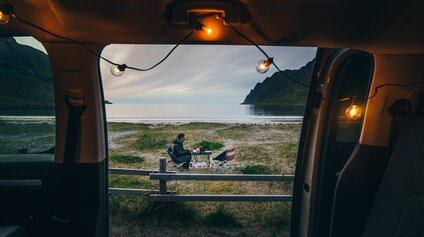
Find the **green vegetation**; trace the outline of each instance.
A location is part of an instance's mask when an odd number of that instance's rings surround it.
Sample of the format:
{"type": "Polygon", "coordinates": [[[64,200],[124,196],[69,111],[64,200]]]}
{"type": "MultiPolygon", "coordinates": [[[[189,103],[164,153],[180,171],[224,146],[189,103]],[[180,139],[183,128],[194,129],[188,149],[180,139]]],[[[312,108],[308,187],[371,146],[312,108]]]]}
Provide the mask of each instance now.
{"type": "Polygon", "coordinates": [[[223,144],[218,142],[208,141],[202,140],[202,141],[195,144],[194,145],[194,146],[199,147],[208,146],[211,151],[216,150],[225,146],[223,144]]]}
{"type": "Polygon", "coordinates": [[[144,157],[140,157],[131,155],[125,155],[111,152],[109,155],[109,160],[112,162],[114,162],[126,164],[141,163],[145,161],[144,157]]]}
{"type": "Polygon", "coordinates": [[[36,153],[40,152],[45,151],[55,146],[55,125],[51,123],[11,123],[4,121],[0,120],[0,153],[36,153]]]}
{"type": "Polygon", "coordinates": [[[13,37],[2,37],[0,40],[0,54],[2,58],[2,64],[8,67],[0,67],[0,108],[5,109],[12,109],[53,108],[54,102],[52,74],[47,54],[28,46],[18,44],[13,37]]]}
{"type": "Polygon", "coordinates": [[[168,144],[169,144],[170,139],[166,139],[166,137],[161,133],[152,134],[152,135],[147,133],[143,133],[135,140],[134,144],[133,144],[135,148],[142,151],[146,151],[154,149],[166,149],[168,144]]]}
{"type": "Polygon", "coordinates": [[[271,174],[273,173],[271,169],[270,168],[263,165],[249,165],[245,167],[240,169],[240,172],[244,174],[271,174]]]}
{"type": "Polygon", "coordinates": [[[239,227],[241,226],[239,222],[237,221],[236,216],[232,213],[226,210],[223,205],[220,205],[217,210],[208,214],[204,217],[204,222],[206,225],[217,226],[235,227],[239,227]]]}
{"type": "Polygon", "coordinates": [[[123,188],[128,188],[147,189],[158,189],[158,185],[151,181],[145,178],[141,177],[134,176],[120,175],[111,174],[110,176],[109,174],[109,185],[110,187],[123,188]]]}
{"type": "MultiPolygon", "coordinates": [[[[171,145],[177,134],[181,132],[185,133],[189,138],[184,144],[186,148],[208,145],[213,150],[213,156],[232,146],[236,147],[236,159],[232,163],[233,168],[226,171],[233,173],[258,174],[294,174],[298,142],[301,124],[231,124],[209,123],[192,123],[176,125],[150,125],[115,123],[109,123],[111,154],[110,167],[158,169],[158,158],[167,157],[166,148],[171,145]],[[132,163],[133,157],[144,158],[143,162],[132,163]]],[[[187,233],[186,236],[289,236],[290,218],[290,203],[238,203],[232,202],[226,203],[212,202],[156,203],[150,202],[147,196],[129,196],[111,195],[111,236],[154,236],[159,232],[164,233],[160,236],[167,236],[177,233],[187,233]]],[[[183,181],[168,182],[168,191],[183,194],[291,194],[293,184],[278,182],[183,181]]],[[[158,183],[145,177],[117,175],[110,175],[109,183],[111,187],[147,189],[158,189],[158,183]]]]}
{"type": "MultiPolygon", "coordinates": [[[[218,143],[224,146],[213,151],[213,156],[218,154],[226,148],[232,146],[236,147],[236,159],[232,162],[233,168],[226,171],[233,173],[258,174],[293,174],[295,165],[300,128],[300,124],[251,125],[229,124],[205,124],[199,123],[175,125],[151,125],[116,123],[109,123],[110,144],[109,167],[129,168],[158,169],[158,158],[167,157],[165,148],[170,145],[178,132],[185,132],[191,138],[185,144],[187,148],[195,146],[198,142],[218,143]]],[[[111,236],[154,236],[159,229],[165,231],[162,237],[185,231],[192,236],[215,233],[211,236],[287,236],[290,225],[290,203],[240,203],[198,202],[176,203],[151,203],[148,196],[131,196],[111,195],[110,200],[111,222],[111,236]]],[[[184,181],[173,181],[168,184],[168,191],[185,194],[291,194],[293,184],[277,182],[184,181]]],[[[54,124],[45,123],[39,124],[19,124],[9,123],[3,120],[0,124],[0,142],[7,145],[0,147],[4,152],[15,152],[22,147],[29,147],[31,153],[36,145],[54,144],[54,124]],[[32,135],[34,139],[30,146],[32,135]]],[[[145,189],[158,190],[158,181],[152,181],[145,177],[110,174],[109,179],[110,187],[145,189]]]]}
{"type": "Polygon", "coordinates": [[[172,202],[164,203],[150,202],[148,196],[127,196],[115,195],[110,198],[109,204],[110,206],[110,213],[113,217],[118,218],[122,221],[141,221],[145,224],[149,223],[152,224],[159,224],[165,226],[170,226],[181,225],[187,223],[195,224],[196,222],[200,223],[200,219],[194,209],[185,203],[172,202]]]}

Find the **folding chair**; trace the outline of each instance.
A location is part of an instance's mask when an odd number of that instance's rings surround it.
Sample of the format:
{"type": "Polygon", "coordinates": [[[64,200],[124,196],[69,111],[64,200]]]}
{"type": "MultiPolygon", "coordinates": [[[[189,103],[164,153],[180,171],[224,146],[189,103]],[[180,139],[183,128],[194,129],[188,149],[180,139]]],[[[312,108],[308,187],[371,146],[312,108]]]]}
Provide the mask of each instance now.
{"type": "Polygon", "coordinates": [[[226,164],[228,168],[232,168],[231,167],[228,163],[229,161],[233,161],[235,158],[236,152],[236,148],[234,147],[231,148],[226,150],[214,158],[212,160],[221,161],[221,164],[218,166],[223,169],[226,164]]]}
{"type": "Polygon", "coordinates": [[[181,168],[184,163],[184,162],[178,159],[172,152],[172,148],[170,146],[167,150],[168,155],[171,157],[171,161],[168,161],[173,164],[174,167],[178,169],[181,168]]]}

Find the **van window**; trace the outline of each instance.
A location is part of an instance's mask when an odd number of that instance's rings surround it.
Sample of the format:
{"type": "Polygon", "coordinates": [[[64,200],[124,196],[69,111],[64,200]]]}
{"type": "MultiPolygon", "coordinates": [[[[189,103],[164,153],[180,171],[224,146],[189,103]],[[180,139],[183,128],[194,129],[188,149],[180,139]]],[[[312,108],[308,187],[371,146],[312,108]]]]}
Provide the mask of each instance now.
{"type": "Polygon", "coordinates": [[[30,153],[51,152],[55,144],[54,92],[53,94],[52,72],[49,59],[44,48],[41,43],[31,37],[1,37],[0,40],[0,143],[0,153],[5,154],[30,153]]]}
{"type": "MultiPolygon", "coordinates": [[[[160,158],[167,158],[168,171],[201,174],[229,174],[290,175],[294,173],[301,128],[309,88],[292,82],[287,76],[309,86],[315,62],[316,48],[300,47],[264,46],[264,50],[274,57],[274,61],[285,73],[280,73],[272,66],[263,75],[257,72],[257,63],[265,57],[253,46],[223,45],[180,45],[169,58],[153,70],[144,72],[127,70],[118,77],[120,71],[114,71],[112,65],[100,60],[100,69],[104,86],[109,144],[109,168],[158,170],[160,158]],[[178,148],[189,149],[176,158],[178,148]],[[185,133],[184,140],[178,139],[179,133],[185,133]],[[182,156],[185,162],[177,163],[182,156]]],[[[142,177],[112,173],[109,177],[110,191],[110,236],[121,236],[124,229],[129,233],[135,232],[142,236],[151,236],[158,228],[165,233],[175,233],[175,220],[184,228],[184,233],[205,236],[219,228],[224,227],[228,236],[287,236],[290,230],[291,206],[290,202],[183,202],[179,203],[165,202],[158,205],[150,199],[140,195],[134,196],[122,195],[122,189],[128,194],[136,193],[133,189],[159,190],[158,182],[142,177]]],[[[180,195],[292,195],[292,182],[266,182],[210,181],[177,181],[167,184],[168,191],[180,195]]],[[[168,53],[174,45],[121,45],[111,44],[103,50],[102,56],[116,63],[145,68],[152,66],[168,53]]]]}

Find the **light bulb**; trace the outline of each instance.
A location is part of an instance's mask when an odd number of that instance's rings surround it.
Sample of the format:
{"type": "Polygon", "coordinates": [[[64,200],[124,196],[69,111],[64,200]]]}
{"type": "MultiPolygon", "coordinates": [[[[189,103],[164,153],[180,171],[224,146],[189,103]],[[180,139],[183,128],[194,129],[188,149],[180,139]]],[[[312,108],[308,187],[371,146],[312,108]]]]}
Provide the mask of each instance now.
{"type": "Polygon", "coordinates": [[[112,64],[110,70],[111,72],[114,76],[118,77],[123,75],[125,70],[127,67],[128,66],[124,64],[118,65],[112,64]]]}
{"type": "Polygon", "coordinates": [[[5,3],[0,5],[0,25],[3,24],[7,24],[9,22],[10,18],[11,14],[12,16],[13,14],[14,7],[11,4],[7,3],[5,3]]]}
{"type": "Polygon", "coordinates": [[[273,58],[268,58],[270,59],[262,60],[258,61],[256,67],[256,69],[258,73],[262,74],[266,73],[269,69],[269,67],[272,63],[273,62],[273,58]]]}
{"type": "Polygon", "coordinates": [[[214,37],[216,32],[215,31],[214,29],[209,26],[202,26],[202,31],[206,36],[208,38],[212,38],[214,37]]]}
{"type": "Polygon", "coordinates": [[[0,10],[0,25],[5,24],[7,24],[9,22],[10,18],[9,14],[7,14],[2,10],[0,10]]]}
{"type": "Polygon", "coordinates": [[[352,102],[352,104],[346,109],[345,114],[348,119],[355,120],[360,118],[362,114],[362,110],[360,106],[359,105],[356,101],[356,97],[353,97],[352,102]]]}

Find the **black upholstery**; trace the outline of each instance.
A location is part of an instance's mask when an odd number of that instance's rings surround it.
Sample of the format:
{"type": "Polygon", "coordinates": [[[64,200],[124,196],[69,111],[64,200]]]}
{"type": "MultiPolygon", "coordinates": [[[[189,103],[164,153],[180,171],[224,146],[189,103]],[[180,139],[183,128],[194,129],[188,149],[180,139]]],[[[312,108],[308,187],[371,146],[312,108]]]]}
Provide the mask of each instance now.
{"type": "Polygon", "coordinates": [[[340,174],[337,182],[333,204],[331,225],[330,232],[330,237],[355,237],[360,236],[366,224],[366,222],[376,196],[387,166],[389,155],[389,151],[388,147],[382,147],[370,146],[358,144],[340,174]]]}
{"type": "Polygon", "coordinates": [[[0,237],[25,237],[25,231],[23,227],[19,226],[0,226],[0,237]]]}
{"type": "Polygon", "coordinates": [[[172,152],[172,148],[168,148],[167,151],[168,155],[171,157],[172,161],[176,164],[180,164],[184,162],[185,161],[182,161],[175,156],[172,152]]]}
{"type": "Polygon", "coordinates": [[[394,150],[386,171],[362,236],[364,237],[385,236],[424,236],[424,115],[411,117],[406,118],[404,125],[394,150]]]}

